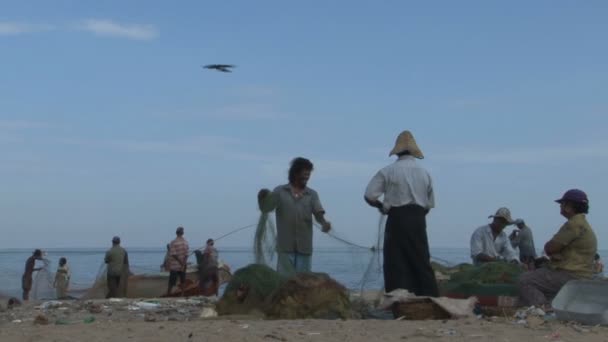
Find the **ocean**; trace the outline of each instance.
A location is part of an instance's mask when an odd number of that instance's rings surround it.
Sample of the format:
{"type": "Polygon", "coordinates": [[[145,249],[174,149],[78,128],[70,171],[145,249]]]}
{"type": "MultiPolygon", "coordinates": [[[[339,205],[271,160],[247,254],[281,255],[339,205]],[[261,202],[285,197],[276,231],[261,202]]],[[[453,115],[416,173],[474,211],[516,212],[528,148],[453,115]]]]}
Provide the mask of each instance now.
{"type": "MultiPolygon", "coordinates": [[[[353,289],[359,288],[372,259],[376,256],[375,261],[366,278],[365,287],[372,288],[380,288],[382,284],[381,269],[377,258],[378,254],[368,250],[341,248],[318,248],[314,250],[312,265],[314,271],[325,272],[347,287],[353,289]]],[[[45,249],[45,258],[50,262],[49,271],[55,273],[59,258],[66,256],[72,275],[70,288],[76,292],[91,287],[103,266],[103,261],[106,249],[82,249],[74,248],[70,249],[45,249]]],[[[26,259],[32,254],[32,250],[18,249],[0,250],[0,295],[21,297],[21,281],[26,259]]],[[[158,273],[165,254],[165,249],[136,248],[127,249],[132,272],[136,274],[151,274],[158,273]]],[[[230,266],[233,271],[252,263],[254,259],[252,250],[248,248],[219,248],[219,258],[230,266]]],[[[439,248],[430,250],[434,258],[439,261],[455,264],[463,262],[470,262],[467,248],[439,248]]],[[[196,263],[194,256],[190,256],[189,262],[196,263]]],[[[42,262],[38,262],[36,267],[43,266],[42,262]]]]}
{"type": "MultiPolygon", "coordinates": [[[[380,289],[383,285],[379,253],[368,250],[340,248],[318,248],[314,250],[312,265],[314,271],[326,273],[350,289],[357,289],[361,287],[365,275],[366,280],[364,284],[366,288],[380,289]],[[366,272],[369,267],[370,271],[366,272]]],[[[104,265],[103,260],[107,248],[83,249],[72,249],[46,249],[46,259],[50,261],[49,271],[54,274],[56,270],[59,258],[66,257],[72,274],[70,289],[77,293],[92,286],[101,269],[104,265]]],[[[32,254],[32,250],[16,249],[0,250],[0,295],[20,297],[21,293],[21,279],[26,259],[32,254]]],[[[135,248],[128,249],[131,271],[136,274],[153,274],[158,273],[165,254],[165,249],[135,248]]],[[[219,248],[219,258],[230,266],[233,271],[252,263],[254,259],[252,250],[248,248],[219,248]]],[[[446,264],[470,263],[469,248],[431,248],[431,255],[434,260],[446,264]]],[[[190,256],[189,262],[196,263],[194,256],[190,256]]],[[[600,255],[606,255],[607,251],[600,251],[600,255]]],[[[37,266],[43,264],[39,262],[37,266]]]]}

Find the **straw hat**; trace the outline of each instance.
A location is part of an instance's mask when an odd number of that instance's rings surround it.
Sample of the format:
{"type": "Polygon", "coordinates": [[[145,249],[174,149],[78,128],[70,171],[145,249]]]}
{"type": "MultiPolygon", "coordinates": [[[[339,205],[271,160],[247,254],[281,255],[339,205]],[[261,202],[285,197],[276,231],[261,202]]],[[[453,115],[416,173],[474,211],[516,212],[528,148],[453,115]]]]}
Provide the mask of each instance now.
{"type": "Polygon", "coordinates": [[[407,151],[413,156],[420,159],[424,158],[423,154],[417,145],[415,140],[411,132],[407,130],[401,132],[397,138],[394,147],[389,154],[389,156],[401,153],[407,151]]]}
{"type": "Polygon", "coordinates": [[[491,215],[487,218],[502,218],[506,220],[508,224],[512,224],[515,222],[514,221],[511,216],[511,213],[509,209],[505,207],[501,207],[503,208],[499,208],[494,215],[491,215]]]}

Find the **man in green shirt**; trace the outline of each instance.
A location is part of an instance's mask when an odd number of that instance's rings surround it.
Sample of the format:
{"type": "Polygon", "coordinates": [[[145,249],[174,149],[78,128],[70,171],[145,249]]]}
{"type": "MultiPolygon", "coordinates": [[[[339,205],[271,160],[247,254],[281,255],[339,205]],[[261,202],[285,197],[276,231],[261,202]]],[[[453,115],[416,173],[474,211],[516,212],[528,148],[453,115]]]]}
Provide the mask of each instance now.
{"type": "Polygon", "coordinates": [[[589,202],[587,196],[583,191],[576,189],[567,191],[560,199],[556,200],[560,205],[560,213],[568,220],[544,247],[545,252],[551,258],[546,267],[522,274],[519,280],[520,299],[523,305],[548,305],[552,299],[568,281],[578,279],[591,278],[593,274],[593,263],[597,248],[597,242],[595,234],[586,219],[589,207],[589,202]]]}
{"type": "Polygon", "coordinates": [[[278,255],[277,272],[287,275],[300,272],[311,272],[312,243],[313,233],[313,217],[322,227],[322,232],[328,232],[331,228],[331,224],[324,217],[325,211],[315,190],[308,188],[307,184],[313,170],[313,164],[307,159],[299,157],[292,160],[289,172],[289,183],[277,187],[271,192],[267,189],[260,190],[258,194],[258,201],[260,209],[266,213],[275,209],[277,229],[277,248],[278,255]]]}
{"type": "Polygon", "coordinates": [[[107,279],[108,293],[106,298],[112,298],[121,297],[126,295],[125,291],[128,274],[128,255],[125,249],[120,246],[120,238],[116,235],[112,240],[112,248],[106,252],[104,261],[107,265],[107,279]]]}

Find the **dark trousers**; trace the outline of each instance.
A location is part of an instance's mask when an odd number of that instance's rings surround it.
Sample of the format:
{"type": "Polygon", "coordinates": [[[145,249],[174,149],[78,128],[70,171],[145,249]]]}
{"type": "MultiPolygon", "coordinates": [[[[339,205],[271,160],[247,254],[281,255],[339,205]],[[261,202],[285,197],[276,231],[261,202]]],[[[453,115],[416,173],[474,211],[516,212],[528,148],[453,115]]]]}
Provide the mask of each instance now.
{"type": "Polygon", "coordinates": [[[23,292],[22,296],[23,300],[29,300],[29,294],[32,287],[33,282],[32,275],[28,275],[24,274],[22,277],[22,286],[23,292]]]}
{"type": "Polygon", "coordinates": [[[418,205],[408,205],[390,208],[386,224],[384,240],[384,271],[385,291],[389,292],[396,289],[401,288],[420,296],[432,296],[437,297],[439,293],[434,272],[430,263],[430,255],[426,227],[426,210],[418,205]]]}
{"type": "Polygon", "coordinates": [[[120,276],[117,276],[107,275],[107,279],[108,293],[106,297],[107,298],[116,298],[118,295],[118,291],[120,283],[120,276]]]}

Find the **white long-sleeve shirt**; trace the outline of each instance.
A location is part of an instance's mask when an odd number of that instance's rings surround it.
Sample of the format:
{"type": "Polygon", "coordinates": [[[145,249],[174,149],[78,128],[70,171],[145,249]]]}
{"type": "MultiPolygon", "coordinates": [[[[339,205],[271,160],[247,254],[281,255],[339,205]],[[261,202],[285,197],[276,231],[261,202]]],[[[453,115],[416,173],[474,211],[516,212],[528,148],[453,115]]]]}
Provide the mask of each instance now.
{"type": "Polygon", "coordinates": [[[471,255],[474,265],[479,263],[476,258],[480,254],[484,254],[491,257],[502,259],[506,261],[510,261],[514,260],[518,261],[518,257],[516,252],[512,247],[509,239],[506,233],[503,231],[494,238],[490,224],[478,227],[472,235],[470,243],[471,255]]]}
{"type": "Polygon", "coordinates": [[[432,180],[428,172],[424,168],[417,164],[414,157],[405,155],[401,157],[396,161],[377,172],[368,185],[365,192],[365,197],[369,200],[376,200],[383,195],[383,207],[386,212],[392,207],[397,207],[412,204],[416,204],[426,209],[434,208],[435,204],[432,180]]]}

